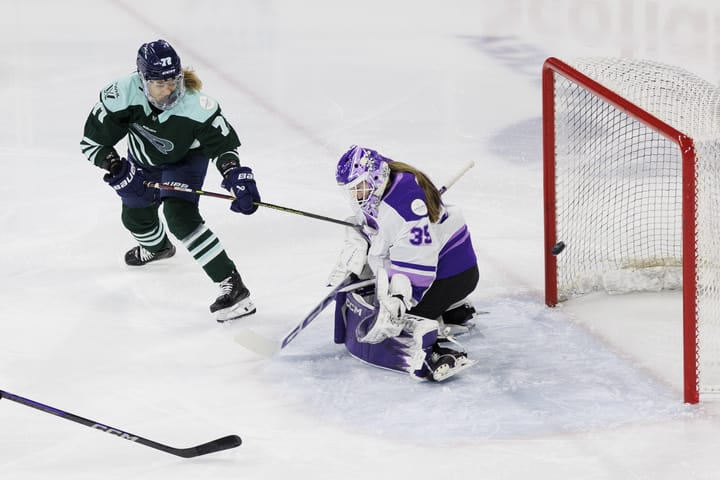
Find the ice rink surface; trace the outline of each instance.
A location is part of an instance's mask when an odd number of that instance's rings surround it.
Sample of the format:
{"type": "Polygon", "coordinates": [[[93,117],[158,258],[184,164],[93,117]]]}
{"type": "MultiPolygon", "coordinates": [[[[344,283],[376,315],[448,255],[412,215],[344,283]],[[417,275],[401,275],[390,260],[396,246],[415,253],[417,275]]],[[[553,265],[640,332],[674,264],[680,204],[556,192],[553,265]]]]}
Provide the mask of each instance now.
{"type": "MultiPolygon", "coordinates": [[[[708,1],[653,0],[369,1],[248,1],[176,2],[10,0],[0,16],[0,174],[0,388],[171,446],[186,447],[234,433],[245,441],[239,448],[186,461],[7,401],[0,401],[0,477],[8,479],[283,479],[452,478],[716,479],[720,468],[718,403],[682,404],[680,294],[591,295],[549,310],[543,302],[540,70],[545,57],[634,56],[679,65],[715,83],[720,79],[720,6],[708,1]],[[477,165],[448,191],[445,199],[464,208],[482,270],[480,284],[471,298],[481,314],[475,332],[460,339],[478,365],[444,384],[417,383],[404,376],[363,365],[332,341],[332,309],[325,310],[281,355],[269,360],[245,350],[232,339],[241,325],[278,338],[305,316],[326,293],[325,282],[344,236],[337,225],[263,208],[250,218],[232,213],[223,199],[201,198],[202,214],[239,267],[259,313],[230,325],[217,325],[207,309],[219,292],[183,249],[169,261],[134,270],[123,265],[123,253],[134,244],[120,223],[120,202],[78,149],[85,120],[104,85],[133,71],[138,45],[159,38],[168,39],[204,82],[204,92],[217,99],[242,140],[241,160],[253,168],[264,201],[342,219],[351,213],[334,184],[334,163],[351,144],[360,144],[419,167],[440,185],[470,158],[477,165]]],[[[220,176],[212,167],[204,188],[220,192],[220,176]]]]}

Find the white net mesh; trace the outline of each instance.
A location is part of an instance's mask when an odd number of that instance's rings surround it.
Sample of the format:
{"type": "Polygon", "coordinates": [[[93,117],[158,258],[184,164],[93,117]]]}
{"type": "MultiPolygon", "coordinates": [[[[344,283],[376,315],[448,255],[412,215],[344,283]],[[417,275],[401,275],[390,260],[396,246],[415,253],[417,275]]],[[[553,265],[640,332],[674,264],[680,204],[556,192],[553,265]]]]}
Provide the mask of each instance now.
{"type": "MultiPolygon", "coordinates": [[[[567,248],[557,258],[558,270],[557,283],[560,300],[594,290],[605,290],[612,293],[682,288],[683,211],[682,206],[682,158],[678,144],[664,137],[652,126],[637,120],[576,82],[555,74],[556,224],[557,239],[566,242],[567,248]]],[[[698,331],[700,391],[720,390],[720,89],[684,70],[655,62],[624,59],[592,58],[567,62],[574,68],[694,140],[696,151],[696,233],[698,331]]]]}

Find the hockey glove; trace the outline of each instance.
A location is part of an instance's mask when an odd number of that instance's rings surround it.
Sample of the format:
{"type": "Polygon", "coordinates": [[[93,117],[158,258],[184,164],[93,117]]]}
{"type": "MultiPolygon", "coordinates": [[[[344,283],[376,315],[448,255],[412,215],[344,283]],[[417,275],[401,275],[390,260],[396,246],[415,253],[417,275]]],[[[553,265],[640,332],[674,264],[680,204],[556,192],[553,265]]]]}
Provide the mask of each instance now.
{"type": "Polygon", "coordinates": [[[114,150],[106,159],[105,165],[107,165],[108,173],[103,176],[103,180],[111,186],[121,198],[123,203],[127,206],[133,208],[148,207],[153,201],[156,194],[154,189],[148,189],[144,184],[144,178],[142,170],[137,168],[135,164],[123,158],[120,158],[114,150]]]}
{"type": "Polygon", "coordinates": [[[409,278],[402,274],[395,274],[389,284],[386,272],[382,268],[378,271],[377,280],[377,295],[379,302],[379,310],[375,321],[364,337],[360,338],[360,342],[373,344],[382,342],[386,339],[400,335],[406,323],[404,316],[407,309],[411,307],[412,287],[409,278]]]}
{"type": "MultiPolygon", "coordinates": [[[[351,227],[347,227],[344,243],[336,264],[329,277],[327,282],[327,286],[334,287],[340,284],[349,273],[353,273],[362,279],[362,273],[367,261],[367,254],[369,246],[367,238],[355,228],[351,227]]],[[[351,217],[345,221],[352,221],[353,217],[351,217]]]]}
{"type": "Polygon", "coordinates": [[[259,206],[254,203],[261,201],[252,170],[249,167],[241,166],[231,168],[224,173],[224,179],[221,186],[234,194],[236,198],[232,203],[230,207],[231,211],[242,213],[248,215],[254,213],[259,206]]]}

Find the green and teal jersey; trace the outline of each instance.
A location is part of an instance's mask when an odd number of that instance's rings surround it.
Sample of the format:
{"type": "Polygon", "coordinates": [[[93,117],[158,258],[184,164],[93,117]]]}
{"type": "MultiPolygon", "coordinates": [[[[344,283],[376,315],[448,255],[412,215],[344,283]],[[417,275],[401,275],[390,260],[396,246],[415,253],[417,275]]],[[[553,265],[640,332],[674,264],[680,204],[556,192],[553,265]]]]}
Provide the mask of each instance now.
{"type": "Polygon", "coordinates": [[[90,113],[85,124],[81,148],[88,160],[97,166],[101,166],[103,161],[117,143],[127,136],[128,149],[135,160],[140,164],[159,168],[181,161],[190,150],[199,149],[212,161],[229,156],[238,160],[237,148],[241,145],[237,134],[221,113],[221,109],[216,101],[200,92],[187,91],[178,104],[168,111],[152,109],[144,94],[141,79],[134,73],[109,85],[101,91],[99,100],[90,113]]]}

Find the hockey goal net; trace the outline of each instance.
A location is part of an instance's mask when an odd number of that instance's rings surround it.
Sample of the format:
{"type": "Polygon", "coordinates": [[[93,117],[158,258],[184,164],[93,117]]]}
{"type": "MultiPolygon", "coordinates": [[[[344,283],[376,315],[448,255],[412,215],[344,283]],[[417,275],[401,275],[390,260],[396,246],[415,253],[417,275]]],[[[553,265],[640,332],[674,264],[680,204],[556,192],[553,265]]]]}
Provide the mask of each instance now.
{"type": "Polygon", "coordinates": [[[720,392],[720,89],[680,68],[649,61],[612,58],[579,59],[568,63],[549,57],[543,67],[543,104],[546,304],[550,305],[597,289],[612,293],[682,288],[683,310],[684,401],[695,404],[703,393],[720,392]]]}

